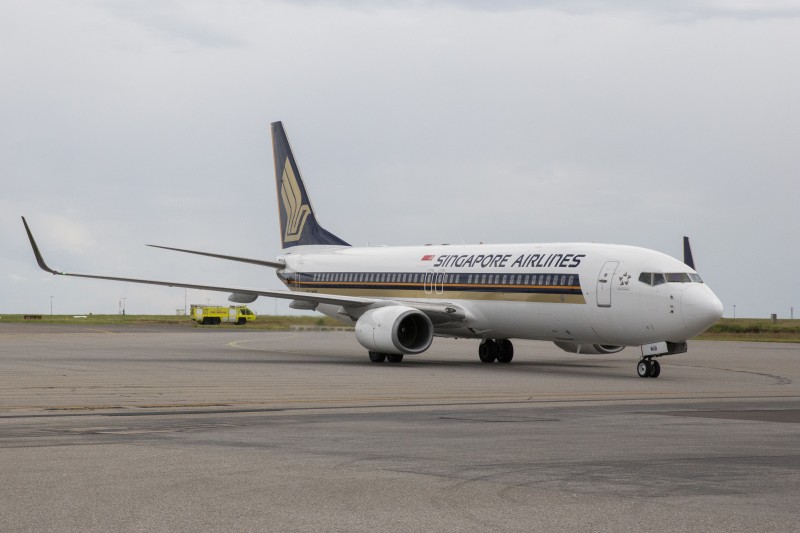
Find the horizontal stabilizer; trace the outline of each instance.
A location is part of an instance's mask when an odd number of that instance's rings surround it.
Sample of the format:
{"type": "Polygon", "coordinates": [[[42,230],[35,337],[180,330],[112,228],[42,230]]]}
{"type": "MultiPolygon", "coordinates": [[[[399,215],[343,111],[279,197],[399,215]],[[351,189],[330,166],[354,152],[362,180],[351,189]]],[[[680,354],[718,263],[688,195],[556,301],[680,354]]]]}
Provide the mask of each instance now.
{"type": "Polygon", "coordinates": [[[255,259],[232,256],[184,249],[149,244],[146,246],[157,248],[210,257],[233,261],[248,263],[277,269],[281,269],[285,267],[285,263],[281,261],[272,261],[255,259]]]}

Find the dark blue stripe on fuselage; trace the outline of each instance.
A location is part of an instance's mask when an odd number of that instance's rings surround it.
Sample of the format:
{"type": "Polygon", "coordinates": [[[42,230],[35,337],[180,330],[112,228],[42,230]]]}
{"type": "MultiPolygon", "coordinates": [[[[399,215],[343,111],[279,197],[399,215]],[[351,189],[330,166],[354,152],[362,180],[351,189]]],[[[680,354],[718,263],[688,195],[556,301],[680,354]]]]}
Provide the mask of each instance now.
{"type": "Polygon", "coordinates": [[[395,272],[396,273],[343,272],[309,273],[279,274],[280,279],[291,288],[337,290],[335,289],[377,290],[429,291],[432,286],[447,291],[554,294],[575,295],[583,294],[578,274],[511,274],[507,273],[479,274],[442,274],[395,272]]]}

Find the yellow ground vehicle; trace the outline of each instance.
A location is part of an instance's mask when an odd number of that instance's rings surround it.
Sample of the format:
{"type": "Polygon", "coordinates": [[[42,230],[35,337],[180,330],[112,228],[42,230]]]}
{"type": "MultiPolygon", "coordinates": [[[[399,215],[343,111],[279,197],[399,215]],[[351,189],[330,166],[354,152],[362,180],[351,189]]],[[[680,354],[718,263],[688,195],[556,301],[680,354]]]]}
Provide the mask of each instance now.
{"type": "Polygon", "coordinates": [[[198,323],[208,325],[226,323],[233,323],[238,325],[242,325],[249,321],[256,320],[256,314],[249,309],[244,305],[224,307],[226,306],[216,306],[192,304],[190,310],[190,317],[198,323]]]}

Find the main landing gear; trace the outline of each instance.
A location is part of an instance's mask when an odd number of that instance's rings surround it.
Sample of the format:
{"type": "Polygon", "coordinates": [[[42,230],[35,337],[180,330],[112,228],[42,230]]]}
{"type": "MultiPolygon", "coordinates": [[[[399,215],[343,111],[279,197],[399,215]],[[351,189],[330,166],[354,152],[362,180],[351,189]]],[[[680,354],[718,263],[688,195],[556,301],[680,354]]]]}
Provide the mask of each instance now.
{"type": "Polygon", "coordinates": [[[402,362],[404,356],[401,354],[386,354],[377,352],[369,351],[369,358],[371,362],[376,363],[382,363],[386,361],[393,363],[397,363],[402,362]]]}
{"type": "Polygon", "coordinates": [[[484,363],[491,363],[495,361],[502,363],[510,363],[513,358],[513,345],[509,339],[484,339],[479,346],[479,358],[484,363]]]}
{"type": "Polygon", "coordinates": [[[658,361],[651,358],[644,358],[639,361],[637,368],[637,373],[639,377],[646,378],[646,377],[657,378],[660,374],[660,365],[658,361]]]}

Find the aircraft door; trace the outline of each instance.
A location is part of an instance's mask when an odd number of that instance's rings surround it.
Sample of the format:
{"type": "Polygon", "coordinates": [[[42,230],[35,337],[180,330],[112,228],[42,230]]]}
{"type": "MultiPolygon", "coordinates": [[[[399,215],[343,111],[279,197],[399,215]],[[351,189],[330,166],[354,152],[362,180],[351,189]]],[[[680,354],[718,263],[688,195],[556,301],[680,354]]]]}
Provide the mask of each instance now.
{"type": "Polygon", "coordinates": [[[435,270],[431,269],[426,272],[424,280],[424,292],[427,294],[443,294],[444,278],[445,275],[444,270],[435,270]]]}
{"type": "Polygon", "coordinates": [[[425,273],[424,284],[424,292],[427,294],[432,294],[434,286],[434,270],[430,269],[425,273]]]}
{"type": "Polygon", "coordinates": [[[600,272],[597,283],[597,305],[600,307],[611,307],[611,291],[614,273],[620,261],[607,261],[603,266],[600,272]]]}

